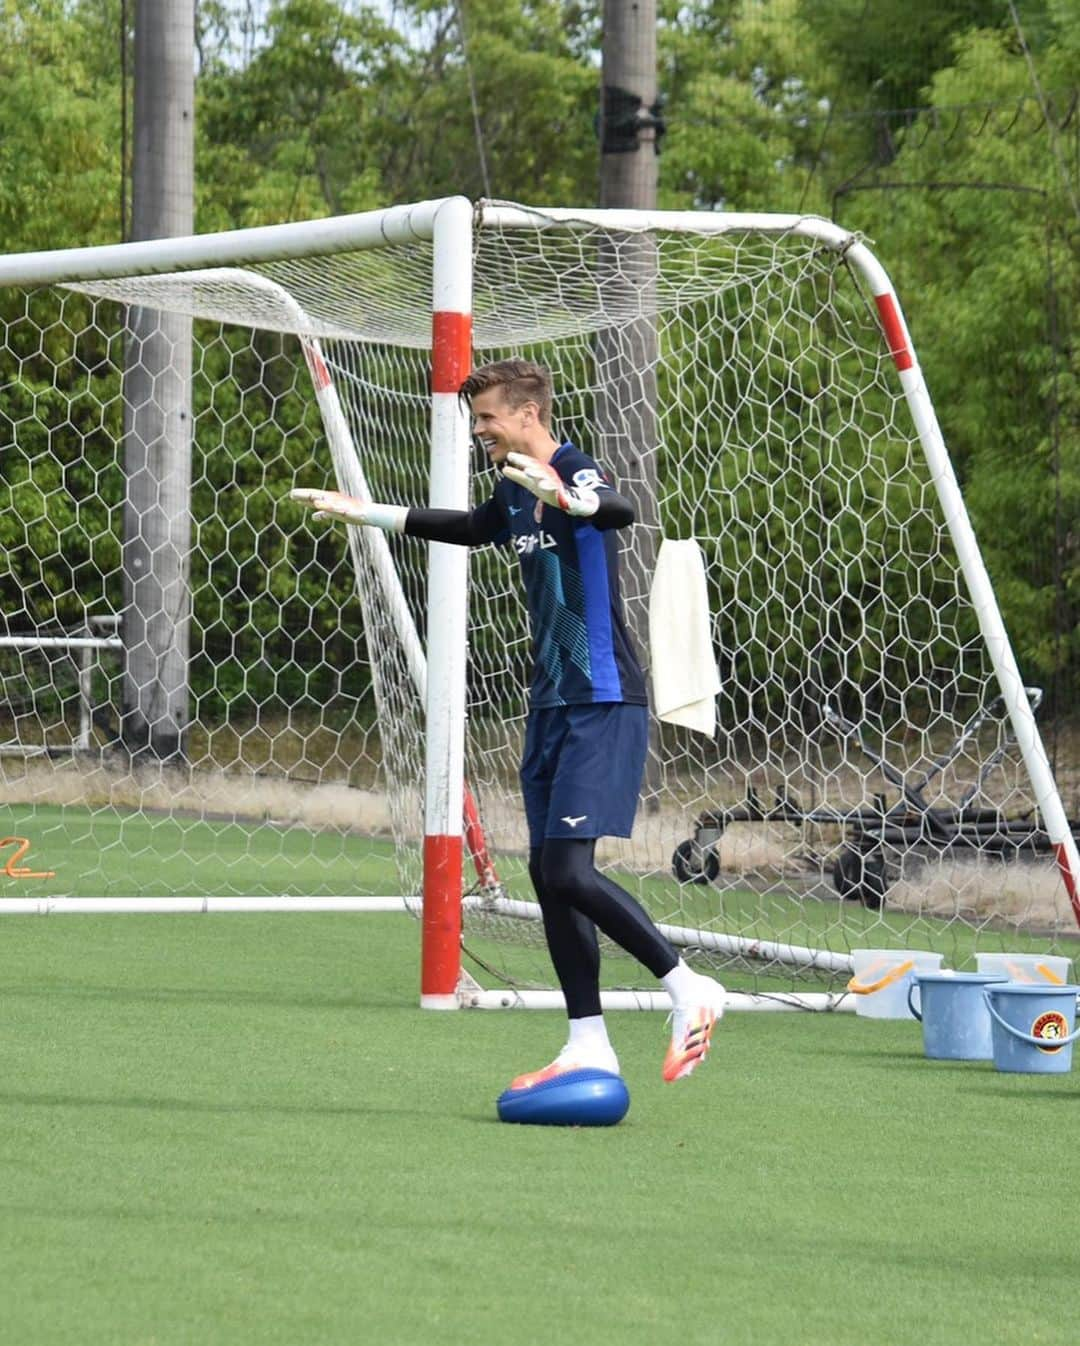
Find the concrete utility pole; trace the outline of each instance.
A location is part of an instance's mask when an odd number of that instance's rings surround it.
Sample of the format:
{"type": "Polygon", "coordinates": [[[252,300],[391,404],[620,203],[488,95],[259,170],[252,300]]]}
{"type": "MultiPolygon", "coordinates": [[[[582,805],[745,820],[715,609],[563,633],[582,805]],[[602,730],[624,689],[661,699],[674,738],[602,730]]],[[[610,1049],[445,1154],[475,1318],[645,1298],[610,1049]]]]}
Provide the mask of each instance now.
{"type": "MultiPolygon", "coordinates": [[[[654,238],[638,234],[618,234],[604,241],[599,261],[603,290],[613,313],[639,315],[597,334],[596,456],[613,471],[619,488],[635,504],[638,521],[623,559],[627,620],[641,656],[648,661],[648,597],[659,539],[657,492],[657,368],[659,352],[655,315],[657,256],[654,238]]],[[[605,0],[603,18],[601,107],[600,116],[600,206],[606,208],[655,209],[657,200],[659,138],[663,134],[657,91],[656,0],[605,0]]],[[[646,792],[658,779],[659,765],[654,744],[646,777],[646,792]]]]}
{"type": "Polygon", "coordinates": [[[605,0],[603,15],[601,112],[600,123],[601,146],[600,207],[654,209],[657,201],[659,137],[663,132],[657,95],[657,19],[656,0],[605,0]]]}
{"type": "MultiPolygon", "coordinates": [[[[168,761],[182,755],[189,711],[188,674],[190,623],[189,563],[192,417],[191,402],[191,319],[134,306],[129,311],[124,377],[126,493],[123,562],[125,589],[122,627],[125,650],[122,738],[132,756],[168,761]]],[[[194,139],[194,0],[137,0],[135,26],[132,237],[138,241],[193,233],[194,139]]]]}

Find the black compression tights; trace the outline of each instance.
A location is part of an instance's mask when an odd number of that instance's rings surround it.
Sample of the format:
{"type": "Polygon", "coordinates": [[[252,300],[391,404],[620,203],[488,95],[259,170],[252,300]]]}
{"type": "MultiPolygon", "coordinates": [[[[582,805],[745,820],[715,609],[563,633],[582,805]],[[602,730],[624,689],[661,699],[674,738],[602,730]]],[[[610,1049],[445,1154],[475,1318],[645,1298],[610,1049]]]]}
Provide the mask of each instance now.
{"type": "Polygon", "coordinates": [[[539,847],[530,849],[529,873],[541,907],[547,943],[557,977],[565,997],[570,1019],[600,1015],[599,978],[600,959],[597,928],[660,979],[674,968],[679,958],[635,898],[597,871],[594,865],[595,839],[548,839],[539,847]]]}

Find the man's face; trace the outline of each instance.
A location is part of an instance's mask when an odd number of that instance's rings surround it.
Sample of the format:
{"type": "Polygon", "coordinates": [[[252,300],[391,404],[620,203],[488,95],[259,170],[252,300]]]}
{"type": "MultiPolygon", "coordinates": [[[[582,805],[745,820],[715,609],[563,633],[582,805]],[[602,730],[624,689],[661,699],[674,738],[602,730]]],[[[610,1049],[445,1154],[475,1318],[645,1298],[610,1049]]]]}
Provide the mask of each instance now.
{"type": "Polygon", "coordinates": [[[473,433],[494,464],[501,465],[510,451],[524,451],[527,432],[537,421],[537,409],[534,403],[528,402],[515,409],[506,400],[503,388],[492,388],[479,393],[472,399],[471,408],[473,433]]]}

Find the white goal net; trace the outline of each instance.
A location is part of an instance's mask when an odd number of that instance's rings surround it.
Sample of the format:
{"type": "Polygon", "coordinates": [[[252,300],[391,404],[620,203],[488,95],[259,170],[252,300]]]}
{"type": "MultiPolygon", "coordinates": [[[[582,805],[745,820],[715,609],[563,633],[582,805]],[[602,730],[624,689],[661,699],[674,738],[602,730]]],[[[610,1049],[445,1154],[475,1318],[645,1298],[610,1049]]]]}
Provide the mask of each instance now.
{"type": "MultiPolygon", "coordinates": [[[[720,693],[715,737],[656,722],[634,838],[601,843],[602,862],[698,957],[764,986],[800,975],[841,977],[853,947],[927,947],[961,963],[977,949],[1061,946],[1077,924],[1065,878],[1076,848],[1045,813],[1053,782],[1032,779],[1040,691],[1001,677],[942,500],[940,479],[898,373],[897,334],[849,250],[858,241],[762,218],[737,228],[684,217],[645,220],[491,207],[476,212],[472,341],[476,364],[515,354],[553,368],[558,431],[605,465],[639,513],[624,542],[623,577],[629,623],[648,666],[648,598],[661,539],[696,539],[705,556],[720,693]]],[[[32,843],[21,864],[55,876],[9,880],[6,893],[293,895],[420,892],[423,821],[426,547],[410,539],[313,525],[287,497],[292,485],[329,485],[405,505],[429,500],[432,246],[420,240],[386,247],[225,264],[3,292],[2,482],[6,564],[0,650],[0,809],[5,833],[32,843]],[[186,717],[175,753],[132,752],[131,577],[132,511],[128,361],[146,315],[167,315],[192,353],[188,543],[177,563],[178,604],[138,615],[144,635],[162,613],[173,626],[147,642],[161,655],[183,634],[186,717]]],[[[489,549],[470,556],[466,765],[466,950],[506,980],[546,985],[552,976],[527,910],[526,831],[516,777],[531,660],[514,555],[489,549]]],[[[616,958],[610,979],[630,987],[644,974],[616,958]]],[[[472,492],[481,501],[493,482],[478,454],[472,492]]],[[[161,513],[163,492],[142,508],[161,513]]]]}

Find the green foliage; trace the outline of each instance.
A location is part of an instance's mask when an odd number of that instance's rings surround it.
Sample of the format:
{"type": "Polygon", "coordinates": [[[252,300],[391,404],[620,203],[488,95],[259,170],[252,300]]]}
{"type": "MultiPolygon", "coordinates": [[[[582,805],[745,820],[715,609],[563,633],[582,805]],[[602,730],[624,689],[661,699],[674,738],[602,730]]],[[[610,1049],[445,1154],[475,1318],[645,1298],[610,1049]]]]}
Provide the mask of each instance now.
{"type": "Polygon", "coordinates": [[[270,8],[266,43],[246,67],[239,68],[221,59],[212,60],[203,71],[198,86],[197,126],[199,134],[197,162],[200,220],[207,215],[220,227],[351,212],[384,204],[377,148],[394,122],[386,107],[387,93],[402,86],[401,63],[408,58],[402,39],[370,10],[353,17],[331,0],[294,0],[270,8]]]}
{"type": "Polygon", "coordinates": [[[116,240],[118,230],[120,179],[120,82],[118,64],[104,68],[94,5],[69,5],[60,0],[5,0],[0,9],[0,81],[3,134],[0,138],[0,233],[7,251],[45,249],[116,240]]]}
{"type": "MultiPolygon", "coordinates": [[[[285,498],[292,481],[320,458],[323,431],[295,340],[268,333],[206,340],[210,333],[196,332],[205,342],[192,385],[194,419],[191,569],[191,688],[199,719],[210,725],[233,713],[326,703],[336,696],[359,697],[343,631],[353,631],[353,656],[358,652],[362,628],[347,566],[340,565],[345,540],[332,529],[316,537],[304,524],[302,509],[285,498]],[[344,674],[325,659],[324,644],[332,634],[344,674]]],[[[0,434],[7,448],[0,458],[0,580],[5,618],[14,630],[81,627],[89,615],[120,612],[124,605],[121,557],[124,489],[119,368],[100,359],[110,329],[119,333],[119,316],[109,304],[90,314],[85,304],[40,292],[33,303],[40,347],[0,389],[0,434]],[[74,328],[74,348],[82,358],[55,365],[45,352],[65,323],[77,324],[80,313],[85,326],[74,328]]]]}
{"type": "Polygon", "coordinates": [[[661,159],[661,204],[675,208],[751,210],[797,210],[805,187],[820,99],[821,73],[816,59],[814,34],[800,23],[795,0],[777,0],[767,7],[737,4],[729,0],[693,0],[688,5],[666,0],[659,36],[661,83],[670,124],[661,159]]]}
{"type": "MultiPolygon", "coordinates": [[[[1032,95],[1027,67],[1009,34],[973,32],[957,44],[955,62],[932,82],[930,117],[938,107],[954,126],[949,136],[912,134],[900,145],[888,179],[916,184],[901,194],[862,193],[845,212],[845,222],[874,232],[879,256],[898,259],[894,272],[973,521],[1026,675],[1065,696],[1062,679],[1077,678],[1080,546],[1072,521],[1080,516],[1080,427],[1075,394],[1080,368],[1074,317],[1080,310],[1079,225],[1039,102],[1032,95]],[[1002,110],[958,121],[947,109],[979,100],[1002,110]],[[933,183],[954,184],[948,192],[926,188],[933,183]],[[901,209],[882,210],[889,199],[902,202],[901,209]]],[[[1073,686],[1063,704],[1075,704],[1078,688],[1073,686]]],[[[1058,55],[1048,52],[1051,72],[1058,55]]]]}
{"type": "Polygon", "coordinates": [[[265,41],[246,67],[217,56],[200,77],[198,105],[198,169],[200,218],[243,224],[361,210],[397,202],[451,194],[520,196],[536,202],[577,199],[594,192],[595,150],[592,127],[597,81],[595,72],[575,54],[575,31],[553,0],[517,8],[488,0],[467,7],[469,64],[463,58],[457,5],[415,1],[401,7],[403,21],[415,25],[416,41],[409,42],[371,8],[317,0],[288,0],[269,9],[265,41]],[[480,114],[474,124],[473,97],[480,114]]]}
{"type": "Polygon", "coordinates": [[[226,705],[233,716],[327,702],[343,690],[348,695],[355,658],[348,662],[342,679],[324,658],[323,644],[331,633],[340,647],[342,630],[353,631],[357,647],[362,629],[348,567],[339,564],[345,540],[331,529],[318,537],[304,526],[301,508],[287,500],[288,487],[320,457],[323,431],[296,342],[273,333],[237,333],[203,345],[204,359],[193,386],[195,419],[192,562],[192,685],[202,721],[213,724],[224,718],[226,705]]]}
{"type": "MultiPolygon", "coordinates": [[[[1057,689],[1066,708],[1080,699],[1080,357],[1076,329],[1080,284],[1075,88],[1080,26],[1072,0],[1029,0],[1019,6],[1024,45],[1007,8],[991,0],[769,0],[659,0],[659,77],[668,127],[660,160],[660,205],[677,208],[815,210],[865,232],[895,281],[1024,671],[1057,689]]],[[[344,212],[451,193],[588,206],[597,197],[600,0],[403,0],[392,9],[348,0],[285,0],[259,7],[234,0],[205,0],[198,6],[197,227],[203,231],[344,212]]],[[[316,466],[319,425],[296,349],[270,338],[251,353],[211,345],[195,384],[195,689],[201,699],[324,698],[331,684],[317,648],[300,649],[291,632],[308,629],[316,646],[343,616],[360,629],[346,589],[324,611],[315,607],[315,570],[333,565],[342,539],[286,528],[290,507],[264,467],[278,461],[281,482],[316,466]],[[245,647],[235,639],[235,603],[257,636],[245,647]],[[270,408],[286,436],[271,443],[270,408]]],[[[40,298],[0,293],[0,318],[11,323],[10,362],[0,385],[0,569],[6,607],[36,622],[78,623],[87,609],[119,610],[123,494],[117,340],[85,320],[85,300],[68,296],[61,325],[40,298]],[[63,354],[64,328],[79,332],[73,356],[63,354]]],[[[123,99],[119,0],[3,0],[0,4],[0,231],[10,252],[117,240],[120,227],[123,99]]],[[[804,478],[823,452],[820,487],[839,555],[863,547],[862,596],[871,595],[890,551],[921,546],[877,509],[885,481],[863,473],[864,498],[839,492],[846,445],[836,442],[820,391],[836,370],[808,358],[778,408],[767,442],[747,443],[719,408],[709,433],[736,435],[729,469],[751,484],[745,500],[765,513],[753,533],[738,519],[695,520],[695,531],[717,536],[723,586],[750,585],[763,565],[790,588],[791,603],[767,616],[775,631],[800,620],[799,570],[816,567],[822,604],[851,582],[850,573],[827,574],[791,529],[800,502],[785,492],[785,455],[796,454],[804,478]]],[[[795,354],[778,326],[776,359],[795,354]]],[[[893,500],[915,485],[891,479],[893,500]]],[[[664,441],[677,454],[685,429],[664,441]]],[[[749,640],[747,659],[765,658],[749,640]]]]}

